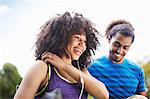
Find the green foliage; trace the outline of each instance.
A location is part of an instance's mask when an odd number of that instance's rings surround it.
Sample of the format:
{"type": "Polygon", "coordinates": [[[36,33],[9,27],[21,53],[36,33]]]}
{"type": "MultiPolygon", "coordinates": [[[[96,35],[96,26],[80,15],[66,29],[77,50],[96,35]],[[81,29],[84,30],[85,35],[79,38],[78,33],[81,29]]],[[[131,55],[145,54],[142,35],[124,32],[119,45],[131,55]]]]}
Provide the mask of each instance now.
{"type": "Polygon", "coordinates": [[[6,63],[3,65],[3,69],[1,70],[0,71],[0,99],[12,99],[15,93],[16,89],[16,85],[20,84],[22,78],[21,77],[18,72],[17,68],[12,64],[8,63],[6,63]]]}
{"type": "Polygon", "coordinates": [[[147,87],[150,86],[150,61],[146,62],[148,63],[143,64],[142,68],[143,68],[145,75],[145,82],[147,87]]]}
{"type": "Polygon", "coordinates": [[[150,61],[149,61],[144,64],[142,66],[143,69],[145,74],[145,82],[146,86],[148,89],[147,93],[147,97],[150,98],[150,61]]]}
{"type": "Polygon", "coordinates": [[[147,95],[148,99],[150,99],[150,90],[148,90],[147,95]]]}
{"type": "Polygon", "coordinates": [[[88,94],[88,99],[94,99],[94,97],[92,95],[88,94]]]}

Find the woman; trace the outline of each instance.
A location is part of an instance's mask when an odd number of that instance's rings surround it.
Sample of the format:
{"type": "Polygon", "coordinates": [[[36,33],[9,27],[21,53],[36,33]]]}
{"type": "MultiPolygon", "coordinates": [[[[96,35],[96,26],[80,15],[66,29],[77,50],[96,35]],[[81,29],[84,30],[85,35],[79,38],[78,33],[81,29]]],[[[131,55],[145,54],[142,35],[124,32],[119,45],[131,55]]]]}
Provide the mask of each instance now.
{"type": "Polygon", "coordinates": [[[62,15],[56,15],[58,16],[51,19],[42,27],[35,44],[36,48],[35,53],[37,60],[30,70],[23,79],[19,88],[16,93],[14,98],[17,99],[33,99],[36,95],[36,98],[40,98],[41,94],[36,94],[40,89],[41,85],[43,87],[44,85],[44,92],[41,93],[44,93],[49,92],[59,88],[62,94],[62,98],[65,99],[87,99],[87,92],[98,99],[105,99],[109,97],[108,92],[104,84],[101,82],[92,77],[88,72],[86,68],[87,65],[89,65],[91,56],[93,51],[96,50],[97,47],[99,43],[97,38],[96,36],[98,32],[97,31],[92,25],[92,24],[88,19],[84,18],[81,14],[77,13],[74,13],[74,16],[71,16],[69,12],[66,12],[62,15]],[[50,74],[50,77],[47,75],[50,74]]]}

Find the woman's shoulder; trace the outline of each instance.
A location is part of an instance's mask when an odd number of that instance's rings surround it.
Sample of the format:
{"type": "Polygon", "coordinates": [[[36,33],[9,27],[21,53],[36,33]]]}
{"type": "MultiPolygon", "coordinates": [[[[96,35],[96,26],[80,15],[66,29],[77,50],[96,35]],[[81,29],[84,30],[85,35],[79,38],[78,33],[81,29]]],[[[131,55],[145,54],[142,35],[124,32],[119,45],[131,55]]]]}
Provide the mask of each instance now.
{"type": "Polygon", "coordinates": [[[31,66],[30,70],[34,69],[38,70],[47,68],[47,66],[46,62],[45,62],[41,60],[38,60],[34,62],[31,66]]]}
{"type": "Polygon", "coordinates": [[[36,66],[42,69],[43,68],[47,68],[47,63],[46,62],[41,60],[39,60],[35,61],[36,62],[32,65],[35,66],[36,66]]]}
{"type": "Polygon", "coordinates": [[[47,73],[47,68],[48,70],[47,63],[41,60],[38,60],[36,61],[32,64],[30,69],[28,70],[27,75],[30,75],[32,77],[36,77],[34,78],[40,77],[38,78],[44,79],[47,73]]]}
{"type": "MultiPolygon", "coordinates": [[[[40,60],[36,61],[32,64],[34,65],[31,65],[31,69],[30,67],[29,69],[23,78],[22,82],[21,82],[20,86],[23,86],[18,88],[19,92],[18,90],[18,95],[16,97],[21,97],[19,96],[18,96],[21,92],[22,96],[22,97],[26,97],[26,99],[29,99],[30,96],[30,98],[35,96],[34,95],[37,91],[41,83],[42,83],[46,76],[47,70],[46,71],[47,67],[47,64],[43,61],[38,61],[40,60]]],[[[16,98],[19,99],[21,98],[16,98]]]]}

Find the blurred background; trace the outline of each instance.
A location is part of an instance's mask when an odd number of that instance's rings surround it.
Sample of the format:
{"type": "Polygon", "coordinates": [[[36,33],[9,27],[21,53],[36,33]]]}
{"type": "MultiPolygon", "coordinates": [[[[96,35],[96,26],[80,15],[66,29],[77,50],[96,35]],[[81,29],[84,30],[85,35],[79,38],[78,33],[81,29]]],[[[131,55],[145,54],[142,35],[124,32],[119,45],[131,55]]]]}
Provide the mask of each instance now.
{"type": "MultiPolygon", "coordinates": [[[[150,32],[149,25],[150,27],[150,0],[0,0],[0,99],[12,99],[15,92],[16,85],[19,84],[22,78],[30,67],[35,61],[34,54],[34,43],[36,39],[36,36],[40,28],[48,19],[57,14],[61,14],[66,11],[83,13],[82,14],[93,22],[102,35],[104,36],[105,30],[108,25],[112,20],[121,19],[125,19],[131,22],[135,29],[135,40],[128,53],[126,57],[139,64],[144,69],[145,75],[145,80],[147,91],[149,94],[150,86],[150,46],[149,42],[150,32]]],[[[100,38],[101,45],[93,56],[95,59],[107,53],[108,49],[108,43],[105,38],[100,38]]]]}

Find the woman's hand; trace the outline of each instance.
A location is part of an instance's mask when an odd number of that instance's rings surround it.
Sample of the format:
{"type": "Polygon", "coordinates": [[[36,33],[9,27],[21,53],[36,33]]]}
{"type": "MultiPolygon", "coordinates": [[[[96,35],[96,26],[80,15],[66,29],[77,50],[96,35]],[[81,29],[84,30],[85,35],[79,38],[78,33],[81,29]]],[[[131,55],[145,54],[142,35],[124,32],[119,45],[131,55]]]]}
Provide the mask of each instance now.
{"type": "Polygon", "coordinates": [[[42,59],[44,61],[50,63],[56,67],[58,71],[61,75],[62,76],[68,80],[72,82],[76,82],[76,78],[75,80],[68,72],[67,70],[66,72],[66,70],[68,66],[72,68],[73,68],[73,66],[69,64],[68,64],[61,58],[55,54],[49,52],[45,52],[44,54],[43,52],[42,59]]]}
{"type": "Polygon", "coordinates": [[[96,97],[96,99],[108,99],[109,95],[109,94],[104,84],[93,77],[91,75],[79,70],[70,64],[68,64],[62,59],[56,55],[49,52],[47,52],[43,54],[42,59],[43,60],[47,62],[49,62],[53,65],[58,69],[60,69],[72,77],[74,80],[79,81],[80,81],[80,79],[81,75],[84,81],[85,89],[90,95],[91,93],[91,95],[96,97]]]}
{"type": "Polygon", "coordinates": [[[50,63],[56,67],[57,69],[62,70],[63,70],[64,66],[68,65],[67,64],[64,60],[55,54],[48,52],[44,52],[42,55],[42,60],[46,62],[50,63]]]}

